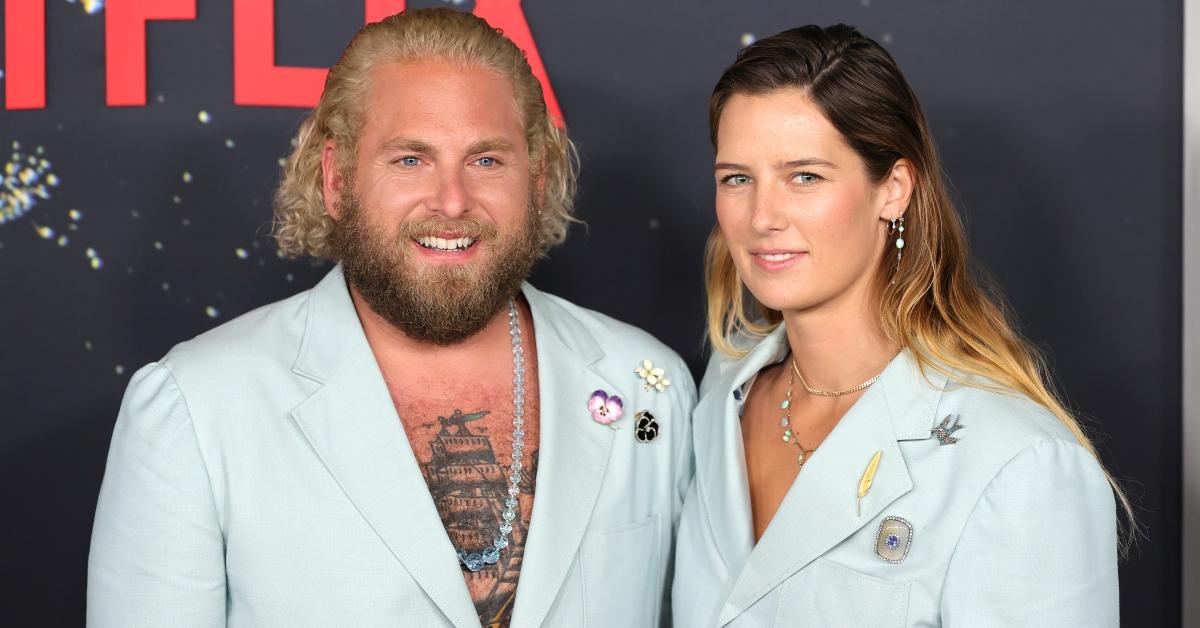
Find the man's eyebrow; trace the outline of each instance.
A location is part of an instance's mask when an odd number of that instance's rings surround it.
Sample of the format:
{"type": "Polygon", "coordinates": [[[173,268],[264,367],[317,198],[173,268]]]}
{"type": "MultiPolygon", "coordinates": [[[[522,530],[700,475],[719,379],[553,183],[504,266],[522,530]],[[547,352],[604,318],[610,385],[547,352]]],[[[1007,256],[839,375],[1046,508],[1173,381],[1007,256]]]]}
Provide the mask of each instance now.
{"type": "Polygon", "coordinates": [[[385,142],[380,146],[379,153],[402,152],[409,152],[427,154],[433,152],[433,147],[428,143],[414,138],[396,137],[385,142]]]}
{"type": "Polygon", "coordinates": [[[487,152],[500,152],[511,151],[515,148],[513,142],[503,137],[495,137],[486,139],[474,143],[467,149],[467,154],[472,155],[487,152]]]}

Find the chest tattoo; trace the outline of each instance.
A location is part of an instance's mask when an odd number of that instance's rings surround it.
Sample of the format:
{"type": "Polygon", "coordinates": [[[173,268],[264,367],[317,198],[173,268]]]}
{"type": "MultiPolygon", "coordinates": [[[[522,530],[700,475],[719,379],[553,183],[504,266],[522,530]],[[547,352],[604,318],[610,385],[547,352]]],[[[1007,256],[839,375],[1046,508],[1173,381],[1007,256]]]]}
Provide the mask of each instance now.
{"type": "MultiPolygon", "coordinates": [[[[455,408],[448,412],[425,411],[407,422],[410,441],[447,534],[453,547],[473,550],[491,546],[499,532],[512,469],[512,419],[486,408],[455,408]]],[[[462,570],[482,625],[486,628],[509,626],[512,614],[532,510],[538,459],[538,423],[534,414],[526,417],[525,428],[527,446],[519,472],[519,506],[516,517],[511,523],[508,545],[500,553],[499,560],[476,571],[462,570]]]]}

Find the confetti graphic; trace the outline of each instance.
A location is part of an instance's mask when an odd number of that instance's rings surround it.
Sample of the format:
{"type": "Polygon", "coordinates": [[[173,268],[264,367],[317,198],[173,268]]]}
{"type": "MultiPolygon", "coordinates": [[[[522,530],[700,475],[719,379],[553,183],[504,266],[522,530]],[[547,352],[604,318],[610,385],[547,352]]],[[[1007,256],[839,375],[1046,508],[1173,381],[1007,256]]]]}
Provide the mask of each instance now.
{"type": "MultiPolygon", "coordinates": [[[[198,285],[191,277],[162,271],[177,266],[179,258],[194,253],[187,236],[177,231],[162,231],[161,210],[168,208],[177,215],[170,221],[179,228],[192,230],[194,221],[188,199],[180,192],[204,178],[205,168],[189,163],[176,164],[170,176],[174,181],[154,205],[125,209],[122,213],[129,220],[157,227],[135,227],[140,234],[149,235],[152,228],[156,237],[141,240],[140,246],[109,250],[110,242],[93,242],[81,229],[87,215],[85,210],[60,204],[71,191],[63,188],[61,197],[51,193],[60,183],[41,145],[31,155],[16,141],[5,170],[2,223],[25,217],[35,239],[62,249],[72,248],[89,271],[118,270],[129,276],[146,276],[164,306],[173,303],[214,322],[240,313],[240,308],[226,309],[230,297],[224,291],[198,285]]],[[[226,251],[235,259],[256,269],[263,269],[283,283],[292,284],[299,278],[290,271],[297,264],[276,251],[268,235],[247,242],[231,243],[226,251]]],[[[195,117],[202,125],[215,126],[215,118],[202,109],[195,117]]],[[[235,140],[222,134],[215,137],[225,151],[237,147],[235,140]]],[[[112,229],[112,213],[108,213],[97,224],[112,229]]],[[[90,339],[85,345],[85,351],[93,351],[90,339]]],[[[307,264],[314,269],[320,269],[325,264],[307,264]]],[[[117,375],[125,375],[119,364],[115,370],[117,375]]]]}
{"type": "MultiPolygon", "coordinates": [[[[44,148],[38,145],[33,155],[26,156],[21,150],[20,143],[13,141],[11,155],[3,169],[3,186],[0,192],[0,224],[11,222],[25,215],[41,200],[48,200],[50,196],[49,189],[59,185],[58,177],[51,171],[51,164],[44,156],[44,148]]],[[[51,237],[53,233],[48,236],[39,231],[39,235],[45,238],[51,237]]]]}
{"type": "Polygon", "coordinates": [[[105,6],[105,0],[68,0],[66,1],[72,4],[77,4],[81,5],[85,12],[92,15],[99,13],[105,6]]]}

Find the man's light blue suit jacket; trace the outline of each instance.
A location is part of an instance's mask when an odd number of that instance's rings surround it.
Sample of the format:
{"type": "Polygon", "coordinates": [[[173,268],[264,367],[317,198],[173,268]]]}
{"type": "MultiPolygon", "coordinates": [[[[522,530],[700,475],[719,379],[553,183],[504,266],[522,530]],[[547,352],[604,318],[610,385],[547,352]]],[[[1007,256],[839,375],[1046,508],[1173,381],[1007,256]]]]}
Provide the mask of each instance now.
{"type": "MultiPolygon", "coordinates": [[[[480,626],[464,577],[351,302],[341,269],[335,269],[314,289],[257,310],[183,344],[133,376],[117,422],[96,515],[89,564],[87,624],[99,628],[374,626],[480,626]]],[[[678,356],[645,333],[526,286],[522,290],[532,310],[540,376],[540,440],[535,502],[514,609],[512,626],[654,626],[666,614],[674,532],[692,472],[690,418],[696,395],[688,371],[678,356]],[[616,431],[591,420],[586,401],[598,388],[624,397],[626,415],[616,431]],[[634,370],[645,358],[665,368],[673,383],[665,392],[646,391],[634,370]],[[645,409],[656,415],[663,435],[648,444],[634,439],[633,413],[645,409]]]]}
{"type": "Polygon", "coordinates": [[[697,476],[687,498],[678,540],[674,597],[675,620],[679,626],[899,627],[904,626],[1101,628],[1118,624],[1117,540],[1114,498],[1098,463],[1051,413],[1026,399],[950,382],[930,370],[926,380],[907,351],[901,353],[847,413],[804,466],[759,542],[754,541],[740,422],[733,393],[760,370],[785,358],[789,349],[782,325],[740,361],[716,358],[710,363],[694,418],[697,476]],[[889,563],[875,553],[881,522],[890,515],[906,519],[913,529],[908,555],[899,563],[889,563]],[[959,415],[958,443],[940,445],[931,430],[949,415],[959,415]],[[874,480],[858,511],[857,496],[860,480],[875,451],[882,452],[874,480]]]}

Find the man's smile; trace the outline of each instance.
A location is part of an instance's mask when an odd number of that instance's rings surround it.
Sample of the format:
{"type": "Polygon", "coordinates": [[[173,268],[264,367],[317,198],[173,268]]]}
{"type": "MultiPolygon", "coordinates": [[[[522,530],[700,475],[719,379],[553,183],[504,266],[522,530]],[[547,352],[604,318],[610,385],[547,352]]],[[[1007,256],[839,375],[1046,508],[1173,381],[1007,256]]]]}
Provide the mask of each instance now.
{"type": "Polygon", "coordinates": [[[464,251],[473,246],[479,241],[478,238],[465,237],[453,238],[449,239],[435,236],[423,236],[413,239],[416,243],[425,248],[430,250],[451,252],[464,251]]]}

